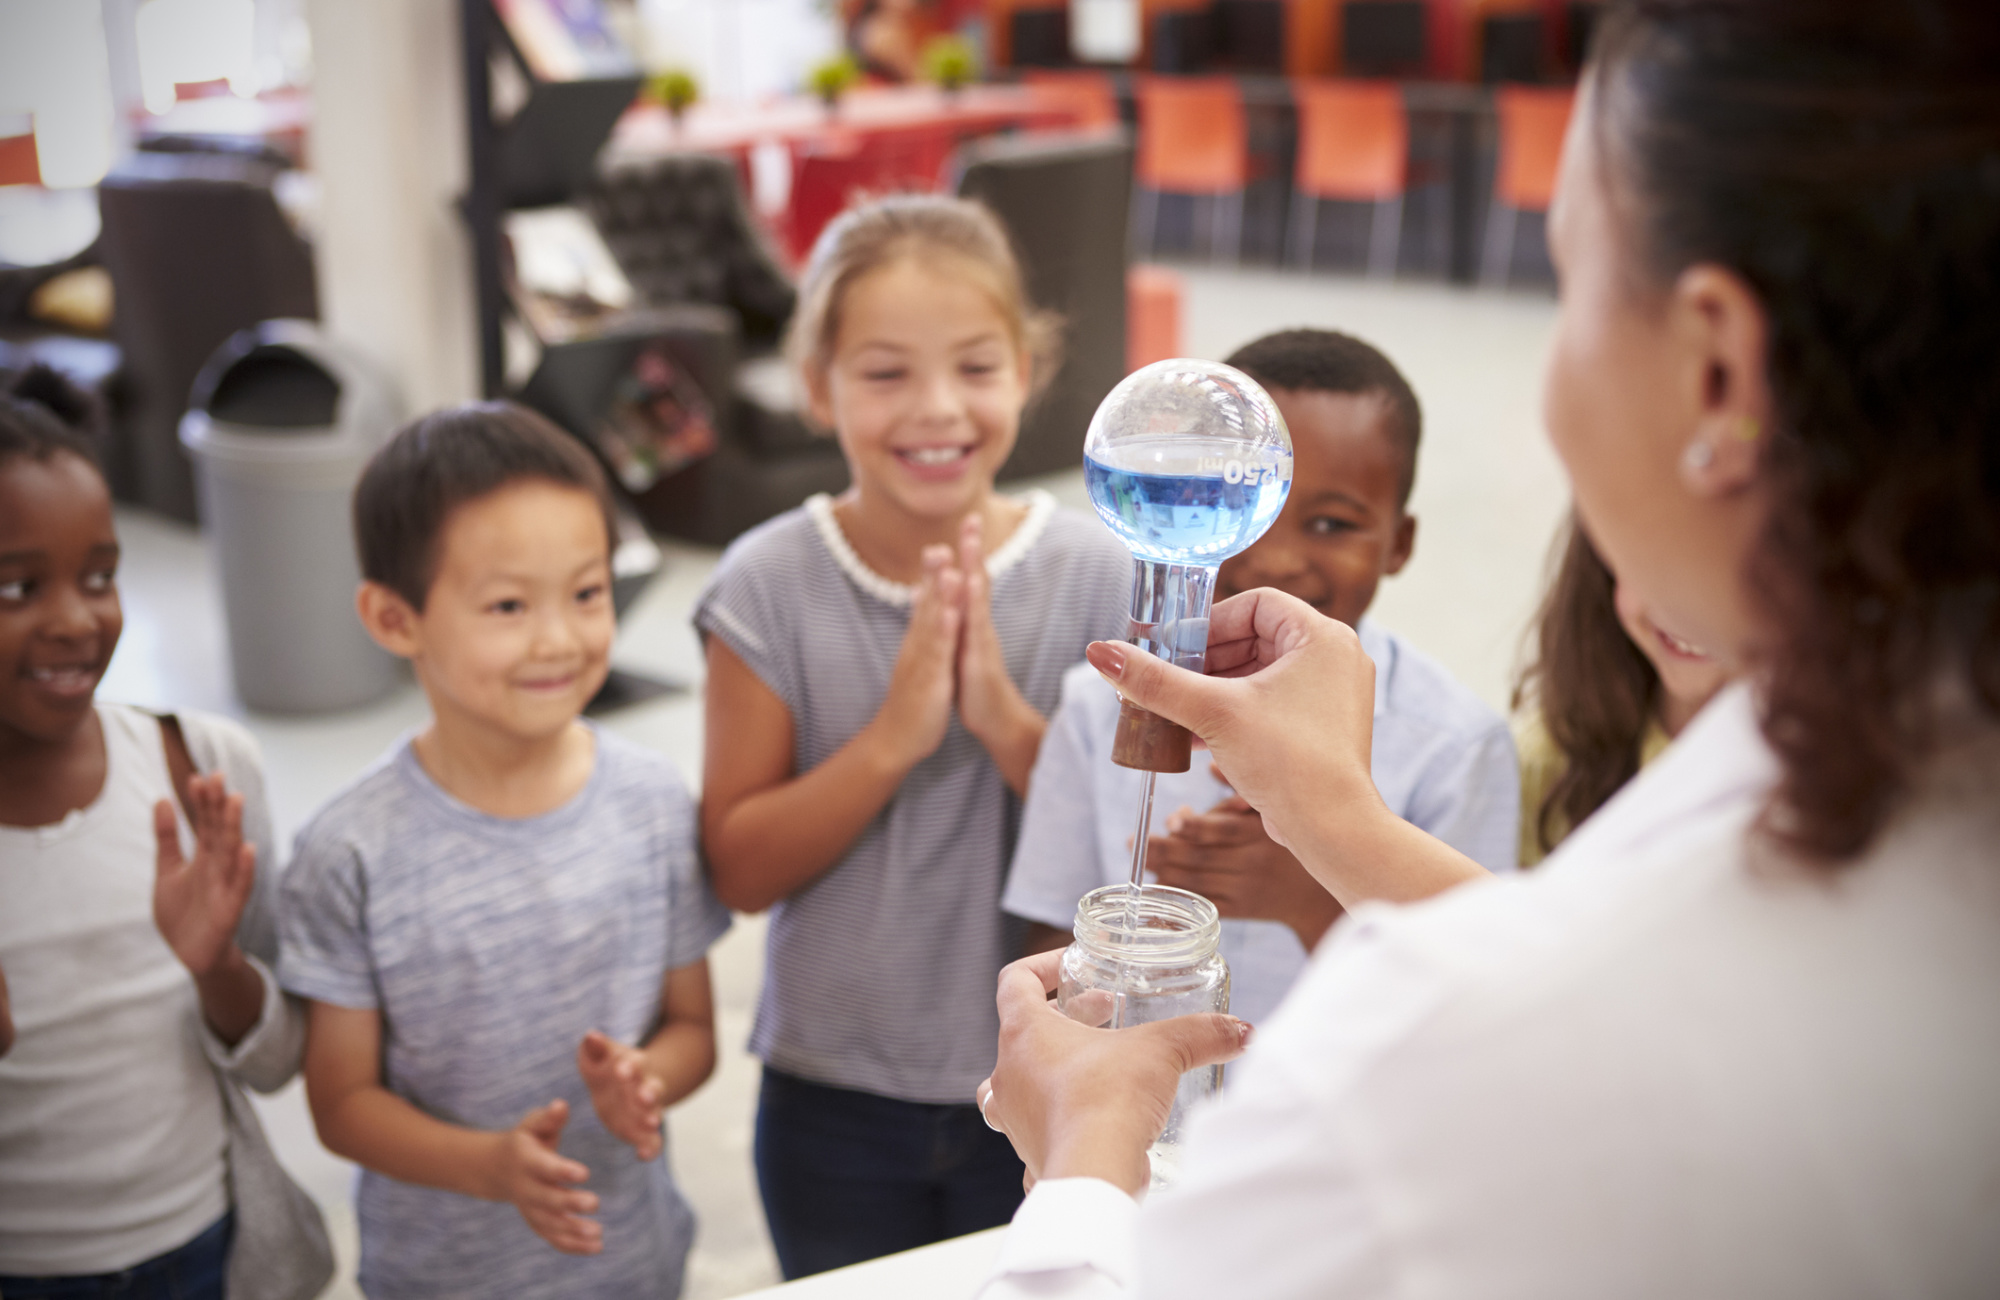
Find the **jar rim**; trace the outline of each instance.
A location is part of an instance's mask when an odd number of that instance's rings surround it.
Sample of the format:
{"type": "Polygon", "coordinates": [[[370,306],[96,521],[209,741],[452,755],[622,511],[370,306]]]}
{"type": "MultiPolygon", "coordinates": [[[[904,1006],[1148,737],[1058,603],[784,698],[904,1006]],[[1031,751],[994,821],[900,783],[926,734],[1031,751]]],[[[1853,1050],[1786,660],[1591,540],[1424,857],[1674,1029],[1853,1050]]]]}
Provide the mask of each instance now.
{"type": "Polygon", "coordinates": [[[1139,886],[1136,903],[1131,900],[1131,885],[1119,884],[1094,888],[1078,902],[1074,927],[1075,941],[1088,951],[1131,963],[1149,965],[1179,965],[1203,960],[1218,951],[1220,935],[1220,915],[1213,902],[1198,894],[1171,886],[1150,884],[1139,886]]]}

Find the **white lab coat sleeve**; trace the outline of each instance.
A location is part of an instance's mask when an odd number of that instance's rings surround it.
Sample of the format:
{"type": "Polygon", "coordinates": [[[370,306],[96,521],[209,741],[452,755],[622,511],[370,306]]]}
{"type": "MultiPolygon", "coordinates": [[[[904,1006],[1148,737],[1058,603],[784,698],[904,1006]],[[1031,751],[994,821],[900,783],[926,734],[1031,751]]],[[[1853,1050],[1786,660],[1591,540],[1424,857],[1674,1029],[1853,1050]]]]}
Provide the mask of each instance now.
{"type": "Polygon", "coordinates": [[[980,1300],[1111,1300],[1133,1294],[1138,1203],[1108,1182],[1092,1178],[1066,1178],[1039,1182],[1024,1201],[1002,1243],[993,1273],[976,1296],[980,1300]]]}
{"type": "Polygon", "coordinates": [[[1010,1229],[997,1274],[979,1300],[1111,1300],[1215,1300],[1217,1296],[1256,1295],[1261,1300],[1368,1300],[1394,1292],[1394,1249],[1379,1208],[1391,1195],[1371,1164],[1370,1115],[1357,1113],[1350,1090],[1357,1077],[1434,1008],[1442,987],[1431,962],[1383,942],[1377,923],[1395,910],[1372,904],[1349,918],[1242,1060],[1231,1066],[1224,1094],[1189,1116],[1179,1182],[1135,1209],[1107,1183],[1069,1178],[1036,1187],[1010,1229]]]}
{"type": "Polygon", "coordinates": [[[1317,1090],[1290,1076],[1290,1061],[1267,1059],[1235,1080],[1227,1096],[1191,1116],[1181,1182],[1147,1202],[1137,1238],[1139,1288],[1132,1294],[1154,1300],[1213,1300],[1218,1296],[1255,1295],[1261,1300],[1364,1300],[1390,1294],[1390,1257],[1340,1114],[1327,1112],[1317,1090]]]}
{"type": "Polygon", "coordinates": [[[1346,1137],[1279,1068],[1259,1071],[1240,1089],[1192,1118],[1182,1183],[1152,1196],[1142,1209],[1111,1184],[1095,1179],[1061,1179],[1038,1184],[1016,1215],[980,1300],[1213,1300],[1218,1296],[1255,1295],[1262,1300],[1370,1300],[1393,1292],[1391,1256],[1356,1169],[1340,1152],[1346,1137]]]}

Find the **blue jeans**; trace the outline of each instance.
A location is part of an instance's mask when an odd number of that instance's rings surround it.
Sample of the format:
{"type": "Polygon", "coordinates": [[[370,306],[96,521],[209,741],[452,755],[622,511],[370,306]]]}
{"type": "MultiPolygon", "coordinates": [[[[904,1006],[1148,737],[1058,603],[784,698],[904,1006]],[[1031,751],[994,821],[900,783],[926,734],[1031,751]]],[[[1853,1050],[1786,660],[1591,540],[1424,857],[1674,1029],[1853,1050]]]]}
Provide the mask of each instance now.
{"type": "Polygon", "coordinates": [[[89,1275],[32,1278],[0,1276],[0,1295],[7,1300],[223,1300],[225,1271],[233,1232],[233,1212],[227,1214],[181,1247],[117,1272],[89,1275]]]}
{"type": "Polygon", "coordinates": [[[784,1277],[788,1280],[1008,1223],[1023,1198],[1024,1168],[1005,1136],[988,1129],[974,1105],[916,1103],[811,1082],[768,1068],[763,1071],[755,1136],[755,1163],[766,1216],[784,1277]]]}

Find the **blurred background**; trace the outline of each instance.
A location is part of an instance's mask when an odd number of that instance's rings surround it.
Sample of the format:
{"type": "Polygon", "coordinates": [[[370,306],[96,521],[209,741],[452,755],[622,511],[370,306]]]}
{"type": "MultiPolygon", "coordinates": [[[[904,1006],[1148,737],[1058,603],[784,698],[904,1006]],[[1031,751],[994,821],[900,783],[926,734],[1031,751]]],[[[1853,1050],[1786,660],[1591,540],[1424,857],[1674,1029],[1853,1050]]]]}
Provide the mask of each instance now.
{"type": "MultiPolygon", "coordinates": [[[[1262,332],[1304,324],[1346,329],[1382,347],[1408,375],[1425,407],[1416,560],[1382,591],[1374,612],[1502,710],[1567,489],[1539,431],[1538,384],[1554,312],[1542,220],[1594,5],[1531,0],[0,0],[0,372],[46,361],[103,397],[103,457],[120,504],[127,631],[102,692],[143,706],[208,709],[242,718],[263,743],[281,837],[425,714],[420,694],[352,627],[345,495],[366,456],[404,417],[447,402],[506,394],[538,408],[595,451],[621,487],[618,671],[593,711],[699,779],[701,660],[686,614],[720,547],[751,525],[847,481],[838,449],[806,428],[777,346],[793,308],[795,275],[822,227],[858,195],[926,189],[980,197],[1009,227],[1037,301],[1066,318],[1067,359],[1003,474],[1082,508],[1081,440],[1094,405],[1130,369],[1169,355],[1221,357],[1262,332]]],[[[715,1079],[671,1116],[675,1169],[702,1219],[687,1295],[732,1296],[776,1281],[747,1159],[757,1065],[743,1050],[761,969],[762,923],[745,917],[716,954],[724,1059],[715,1079]]],[[[344,1253],[335,1295],[354,1295],[350,1169],[319,1148],[295,1085],[264,1108],[284,1160],[327,1209],[344,1253]]]]}

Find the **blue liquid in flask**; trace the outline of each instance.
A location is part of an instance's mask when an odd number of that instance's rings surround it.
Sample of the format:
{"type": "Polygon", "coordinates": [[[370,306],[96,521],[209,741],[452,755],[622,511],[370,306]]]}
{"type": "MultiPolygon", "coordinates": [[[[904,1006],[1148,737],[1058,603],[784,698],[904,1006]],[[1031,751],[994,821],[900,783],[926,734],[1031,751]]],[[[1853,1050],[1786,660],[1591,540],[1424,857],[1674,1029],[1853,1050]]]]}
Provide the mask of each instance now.
{"type": "Polygon", "coordinates": [[[1137,558],[1161,563],[1213,567],[1244,549],[1262,535],[1281,510],[1291,485],[1291,456],[1274,450],[1248,459],[1237,445],[1210,455],[1197,443],[1177,439],[1132,441],[1117,448],[1115,465],[1085,456],[1086,486],[1098,515],[1137,558]]]}

